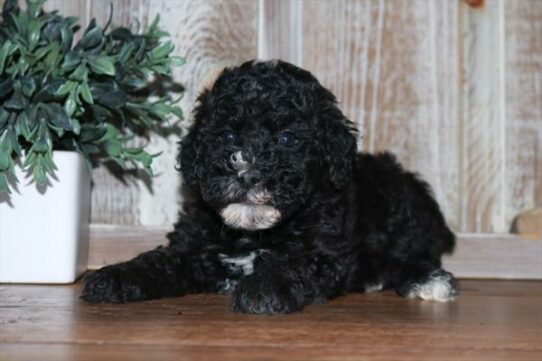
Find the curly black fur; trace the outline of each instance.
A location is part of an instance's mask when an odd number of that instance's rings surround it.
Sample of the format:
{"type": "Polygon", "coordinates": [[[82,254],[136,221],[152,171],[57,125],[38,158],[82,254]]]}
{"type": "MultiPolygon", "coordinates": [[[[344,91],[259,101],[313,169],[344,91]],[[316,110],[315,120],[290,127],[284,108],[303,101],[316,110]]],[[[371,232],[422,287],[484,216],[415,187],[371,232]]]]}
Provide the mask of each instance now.
{"type": "Polygon", "coordinates": [[[400,295],[448,301],[457,295],[457,283],[451,274],[441,269],[440,255],[453,249],[455,236],[448,228],[427,184],[402,168],[391,154],[357,154],[354,125],[337,108],[335,97],[308,72],[285,62],[251,62],[224,71],[212,87],[201,94],[194,112],[195,123],[180,144],[179,163],[185,182],[197,195],[197,201],[185,204],[173,232],[168,235],[170,244],[142,254],[130,261],[102,268],[87,277],[81,297],[88,302],[124,302],[201,292],[223,292],[232,294],[234,311],[261,314],[287,313],[301,310],[304,305],[328,300],[346,293],[394,288],[400,295]]]}

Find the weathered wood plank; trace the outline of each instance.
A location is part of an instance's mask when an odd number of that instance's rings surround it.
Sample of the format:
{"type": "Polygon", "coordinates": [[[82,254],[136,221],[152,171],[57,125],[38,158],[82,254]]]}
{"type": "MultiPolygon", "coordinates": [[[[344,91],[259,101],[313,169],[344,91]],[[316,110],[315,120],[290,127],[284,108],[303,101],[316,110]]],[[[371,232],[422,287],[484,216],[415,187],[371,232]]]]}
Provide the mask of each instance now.
{"type": "MultiPolygon", "coordinates": [[[[542,279],[542,240],[528,240],[513,236],[485,234],[459,234],[457,246],[453,256],[444,256],[444,266],[459,277],[466,278],[499,278],[522,279],[542,279]]],[[[89,269],[95,269],[105,265],[128,260],[143,252],[168,243],[165,234],[172,228],[152,227],[139,227],[98,225],[91,225],[89,258],[88,265],[89,269]]]]}
{"type": "Polygon", "coordinates": [[[391,150],[406,167],[420,173],[432,186],[450,224],[457,229],[459,224],[458,124],[459,114],[459,92],[457,14],[459,5],[455,2],[412,1],[330,1],[330,2],[304,2],[303,55],[303,65],[315,73],[325,85],[333,90],[346,114],[361,128],[365,127],[365,138],[362,148],[369,151],[391,150]]]}
{"type": "Polygon", "coordinates": [[[542,207],[542,1],[509,1],[505,3],[506,19],[505,49],[506,53],[505,61],[506,75],[504,80],[506,87],[506,160],[506,215],[506,224],[510,225],[515,216],[522,211],[542,207]]]}
{"type": "Polygon", "coordinates": [[[266,60],[278,58],[292,63],[298,65],[302,64],[302,47],[301,43],[303,38],[302,30],[303,14],[303,7],[305,3],[302,1],[294,0],[272,1],[267,0],[260,3],[259,22],[258,58],[266,60]]]}
{"type": "Polygon", "coordinates": [[[504,18],[502,2],[488,1],[483,6],[473,7],[462,1],[460,12],[460,28],[463,35],[461,39],[461,68],[463,80],[462,85],[462,116],[460,130],[461,148],[452,150],[461,154],[461,163],[460,230],[467,232],[505,232],[507,227],[504,218],[504,182],[505,116],[504,111],[503,54],[504,18]]]}

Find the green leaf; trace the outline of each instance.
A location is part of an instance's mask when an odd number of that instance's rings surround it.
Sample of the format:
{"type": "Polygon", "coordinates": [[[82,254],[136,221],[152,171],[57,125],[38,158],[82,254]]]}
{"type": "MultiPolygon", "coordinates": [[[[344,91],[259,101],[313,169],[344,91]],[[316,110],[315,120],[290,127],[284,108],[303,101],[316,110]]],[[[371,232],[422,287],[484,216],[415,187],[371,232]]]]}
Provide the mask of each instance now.
{"type": "Polygon", "coordinates": [[[181,66],[185,64],[186,64],[186,59],[182,57],[177,56],[173,56],[169,58],[170,62],[171,65],[176,66],[181,66]]]}
{"type": "Polygon", "coordinates": [[[172,113],[178,117],[178,118],[182,119],[184,115],[182,110],[181,108],[177,106],[173,106],[171,109],[172,113]]]}
{"type": "Polygon", "coordinates": [[[43,24],[43,23],[40,19],[34,18],[36,19],[33,19],[29,22],[27,32],[28,30],[28,41],[31,49],[33,49],[39,41],[41,33],[41,28],[43,24]]]}
{"type": "Polygon", "coordinates": [[[104,143],[104,149],[110,157],[117,157],[121,154],[122,150],[121,144],[119,141],[113,140],[109,140],[104,143]]]}
{"type": "Polygon", "coordinates": [[[79,89],[78,89],[82,97],[86,102],[90,104],[94,104],[93,98],[87,82],[85,81],[84,81],[79,85],[79,89]]]}
{"type": "Polygon", "coordinates": [[[80,63],[81,62],[81,58],[77,53],[73,52],[69,52],[65,55],[64,60],[61,68],[64,72],[68,72],[71,71],[77,67],[80,63]]]}
{"type": "Polygon", "coordinates": [[[66,99],[66,100],[64,104],[64,108],[68,116],[72,116],[75,111],[76,107],[76,103],[75,96],[74,92],[71,92],[69,96],[66,99]]]}
{"type": "Polygon", "coordinates": [[[80,140],[82,142],[95,142],[103,138],[107,132],[107,128],[102,126],[97,126],[85,124],[81,125],[80,140]]]}
{"type": "Polygon", "coordinates": [[[134,48],[134,44],[130,42],[131,43],[127,43],[123,44],[123,46],[118,56],[118,60],[122,63],[127,62],[130,58],[133,52],[134,48]]]}
{"type": "Polygon", "coordinates": [[[38,48],[31,54],[27,54],[35,60],[31,63],[34,64],[39,60],[43,58],[46,54],[50,52],[52,48],[52,44],[49,44],[49,45],[38,48]]]}
{"type": "Polygon", "coordinates": [[[72,132],[77,135],[79,135],[81,130],[81,126],[79,120],[76,118],[72,118],[71,120],[73,127],[72,132]]]}
{"type": "Polygon", "coordinates": [[[124,149],[123,148],[123,153],[124,153],[131,156],[135,156],[143,152],[143,148],[139,147],[129,147],[124,149]]]}
{"type": "Polygon", "coordinates": [[[146,168],[150,167],[152,163],[152,156],[146,152],[142,152],[138,157],[138,159],[142,164],[145,168],[146,168]]]}
{"type": "Polygon", "coordinates": [[[0,82],[0,98],[4,97],[5,96],[11,92],[13,88],[13,80],[9,77],[4,80],[5,81],[0,82]]]}
{"type": "Polygon", "coordinates": [[[12,96],[11,97],[4,105],[5,108],[11,110],[21,110],[28,106],[28,100],[22,93],[20,89],[17,89],[16,84],[14,86],[15,89],[12,96]]]}
{"type": "MultiPolygon", "coordinates": [[[[77,49],[87,50],[95,47],[101,43],[103,36],[103,32],[101,28],[96,26],[93,18],[95,28],[87,29],[87,30],[81,39],[76,46],[77,49]]],[[[92,22],[89,26],[89,28],[92,26],[92,22]]]]}
{"type": "Polygon", "coordinates": [[[35,78],[28,77],[22,76],[24,77],[20,77],[21,89],[22,93],[28,98],[31,97],[34,92],[36,88],[36,83],[34,79],[35,78]]]}
{"type": "Polygon", "coordinates": [[[69,50],[70,50],[72,45],[73,39],[73,32],[67,25],[61,28],[62,49],[63,53],[65,53],[69,50]]]}
{"type": "Polygon", "coordinates": [[[50,150],[52,150],[52,143],[51,136],[49,131],[44,123],[42,123],[39,127],[37,140],[33,145],[31,148],[31,151],[37,153],[44,153],[50,150]]]}
{"type": "Polygon", "coordinates": [[[69,79],[73,80],[82,81],[88,77],[88,70],[84,64],[81,64],[70,74],[69,79]]]}
{"type": "Polygon", "coordinates": [[[11,159],[11,146],[8,139],[8,132],[7,130],[2,133],[2,135],[0,138],[0,171],[3,171],[8,169],[11,159]]]}
{"type": "Polygon", "coordinates": [[[48,152],[44,154],[42,160],[43,158],[42,164],[46,172],[51,173],[55,170],[57,170],[57,168],[52,158],[52,152],[48,152]]]}
{"type": "Polygon", "coordinates": [[[166,75],[169,73],[169,68],[165,66],[159,65],[153,65],[155,66],[151,66],[151,70],[159,74],[166,75]]]}
{"type": "Polygon", "coordinates": [[[78,85],[76,81],[69,80],[60,86],[56,92],[56,95],[60,96],[68,94],[73,92],[77,86],[78,85]]]}
{"type": "Polygon", "coordinates": [[[9,116],[10,116],[10,112],[9,112],[4,109],[0,107],[0,133],[2,133],[4,129],[7,125],[9,116]]]}
{"type": "Polygon", "coordinates": [[[49,123],[56,127],[69,131],[73,129],[73,125],[69,116],[65,111],[63,107],[56,103],[52,103],[48,104],[43,104],[42,109],[45,113],[45,115],[49,123]]]}
{"type": "Polygon", "coordinates": [[[50,45],[51,49],[45,59],[45,63],[48,68],[51,68],[56,66],[58,59],[59,61],[60,49],[58,43],[51,43],[50,45]]]}
{"type": "Polygon", "coordinates": [[[88,55],[87,59],[92,71],[96,74],[104,74],[112,76],[116,75],[115,74],[115,68],[112,59],[109,57],[104,55],[100,56],[94,55],[88,55]]]}
{"type": "Polygon", "coordinates": [[[47,178],[45,170],[40,161],[40,163],[36,164],[36,165],[33,170],[33,177],[36,183],[41,186],[45,185],[47,181],[47,178]]]}
{"type": "Polygon", "coordinates": [[[36,133],[37,129],[37,120],[29,114],[29,112],[25,110],[19,114],[18,118],[18,122],[21,132],[23,136],[27,141],[31,141],[36,133]]]}
{"type": "Polygon", "coordinates": [[[9,54],[9,51],[11,47],[11,43],[10,40],[7,40],[2,46],[0,49],[0,75],[2,75],[4,71],[5,63],[6,65],[6,60],[9,54]]]}
{"type": "Polygon", "coordinates": [[[12,192],[10,192],[8,183],[7,179],[7,175],[5,171],[1,171],[3,172],[0,172],[0,194],[3,193],[9,194],[12,192]]]}
{"type": "Polygon", "coordinates": [[[40,89],[34,97],[32,101],[33,101],[33,103],[45,102],[56,101],[57,99],[56,91],[59,90],[55,87],[61,85],[59,84],[53,83],[49,83],[40,89]]]}
{"type": "Polygon", "coordinates": [[[107,124],[105,128],[106,130],[105,134],[100,138],[100,142],[102,142],[114,139],[119,137],[121,133],[120,132],[116,127],[111,124],[107,124]]]}
{"type": "Polygon", "coordinates": [[[39,16],[41,11],[42,3],[43,5],[44,0],[28,0],[26,1],[27,5],[27,12],[30,16],[31,18],[35,18],[39,16]]]}
{"type": "Polygon", "coordinates": [[[173,46],[170,41],[168,41],[158,46],[153,49],[152,50],[149,55],[152,59],[159,59],[164,58],[173,50],[173,46]]]}

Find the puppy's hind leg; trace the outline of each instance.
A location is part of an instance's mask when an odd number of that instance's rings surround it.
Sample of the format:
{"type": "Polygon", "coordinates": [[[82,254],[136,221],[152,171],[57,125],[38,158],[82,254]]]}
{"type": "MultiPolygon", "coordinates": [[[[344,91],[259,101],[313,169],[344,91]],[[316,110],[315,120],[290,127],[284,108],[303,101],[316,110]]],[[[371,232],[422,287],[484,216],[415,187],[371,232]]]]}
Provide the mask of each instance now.
{"type": "Polygon", "coordinates": [[[402,296],[409,298],[420,298],[424,300],[431,300],[444,302],[455,299],[459,293],[459,286],[458,282],[451,273],[429,262],[420,262],[418,263],[406,263],[401,266],[395,283],[397,293],[402,296]]]}

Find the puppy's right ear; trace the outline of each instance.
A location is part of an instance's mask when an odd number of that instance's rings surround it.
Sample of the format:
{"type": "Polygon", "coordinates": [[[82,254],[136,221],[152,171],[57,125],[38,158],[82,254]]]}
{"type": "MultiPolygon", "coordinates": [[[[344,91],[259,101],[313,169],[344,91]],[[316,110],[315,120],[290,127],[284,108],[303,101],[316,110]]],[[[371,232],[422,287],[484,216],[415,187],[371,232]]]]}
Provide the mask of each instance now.
{"type": "Polygon", "coordinates": [[[179,144],[179,151],[177,159],[177,170],[181,171],[184,183],[195,190],[198,186],[198,165],[199,151],[196,143],[197,129],[197,124],[194,124],[189,130],[187,134],[184,136],[179,144]]]}
{"type": "Polygon", "coordinates": [[[197,189],[199,182],[201,170],[200,169],[200,159],[199,130],[201,119],[205,116],[206,108],[206,101],[209,91],[205,89],[198,97],[196,101],[196,105],[193,110],[193,116],[194,122],[179,144],[179,151],[177,159],[177,169],[181,171],[184,183],[191,188],[197,189]]]}

